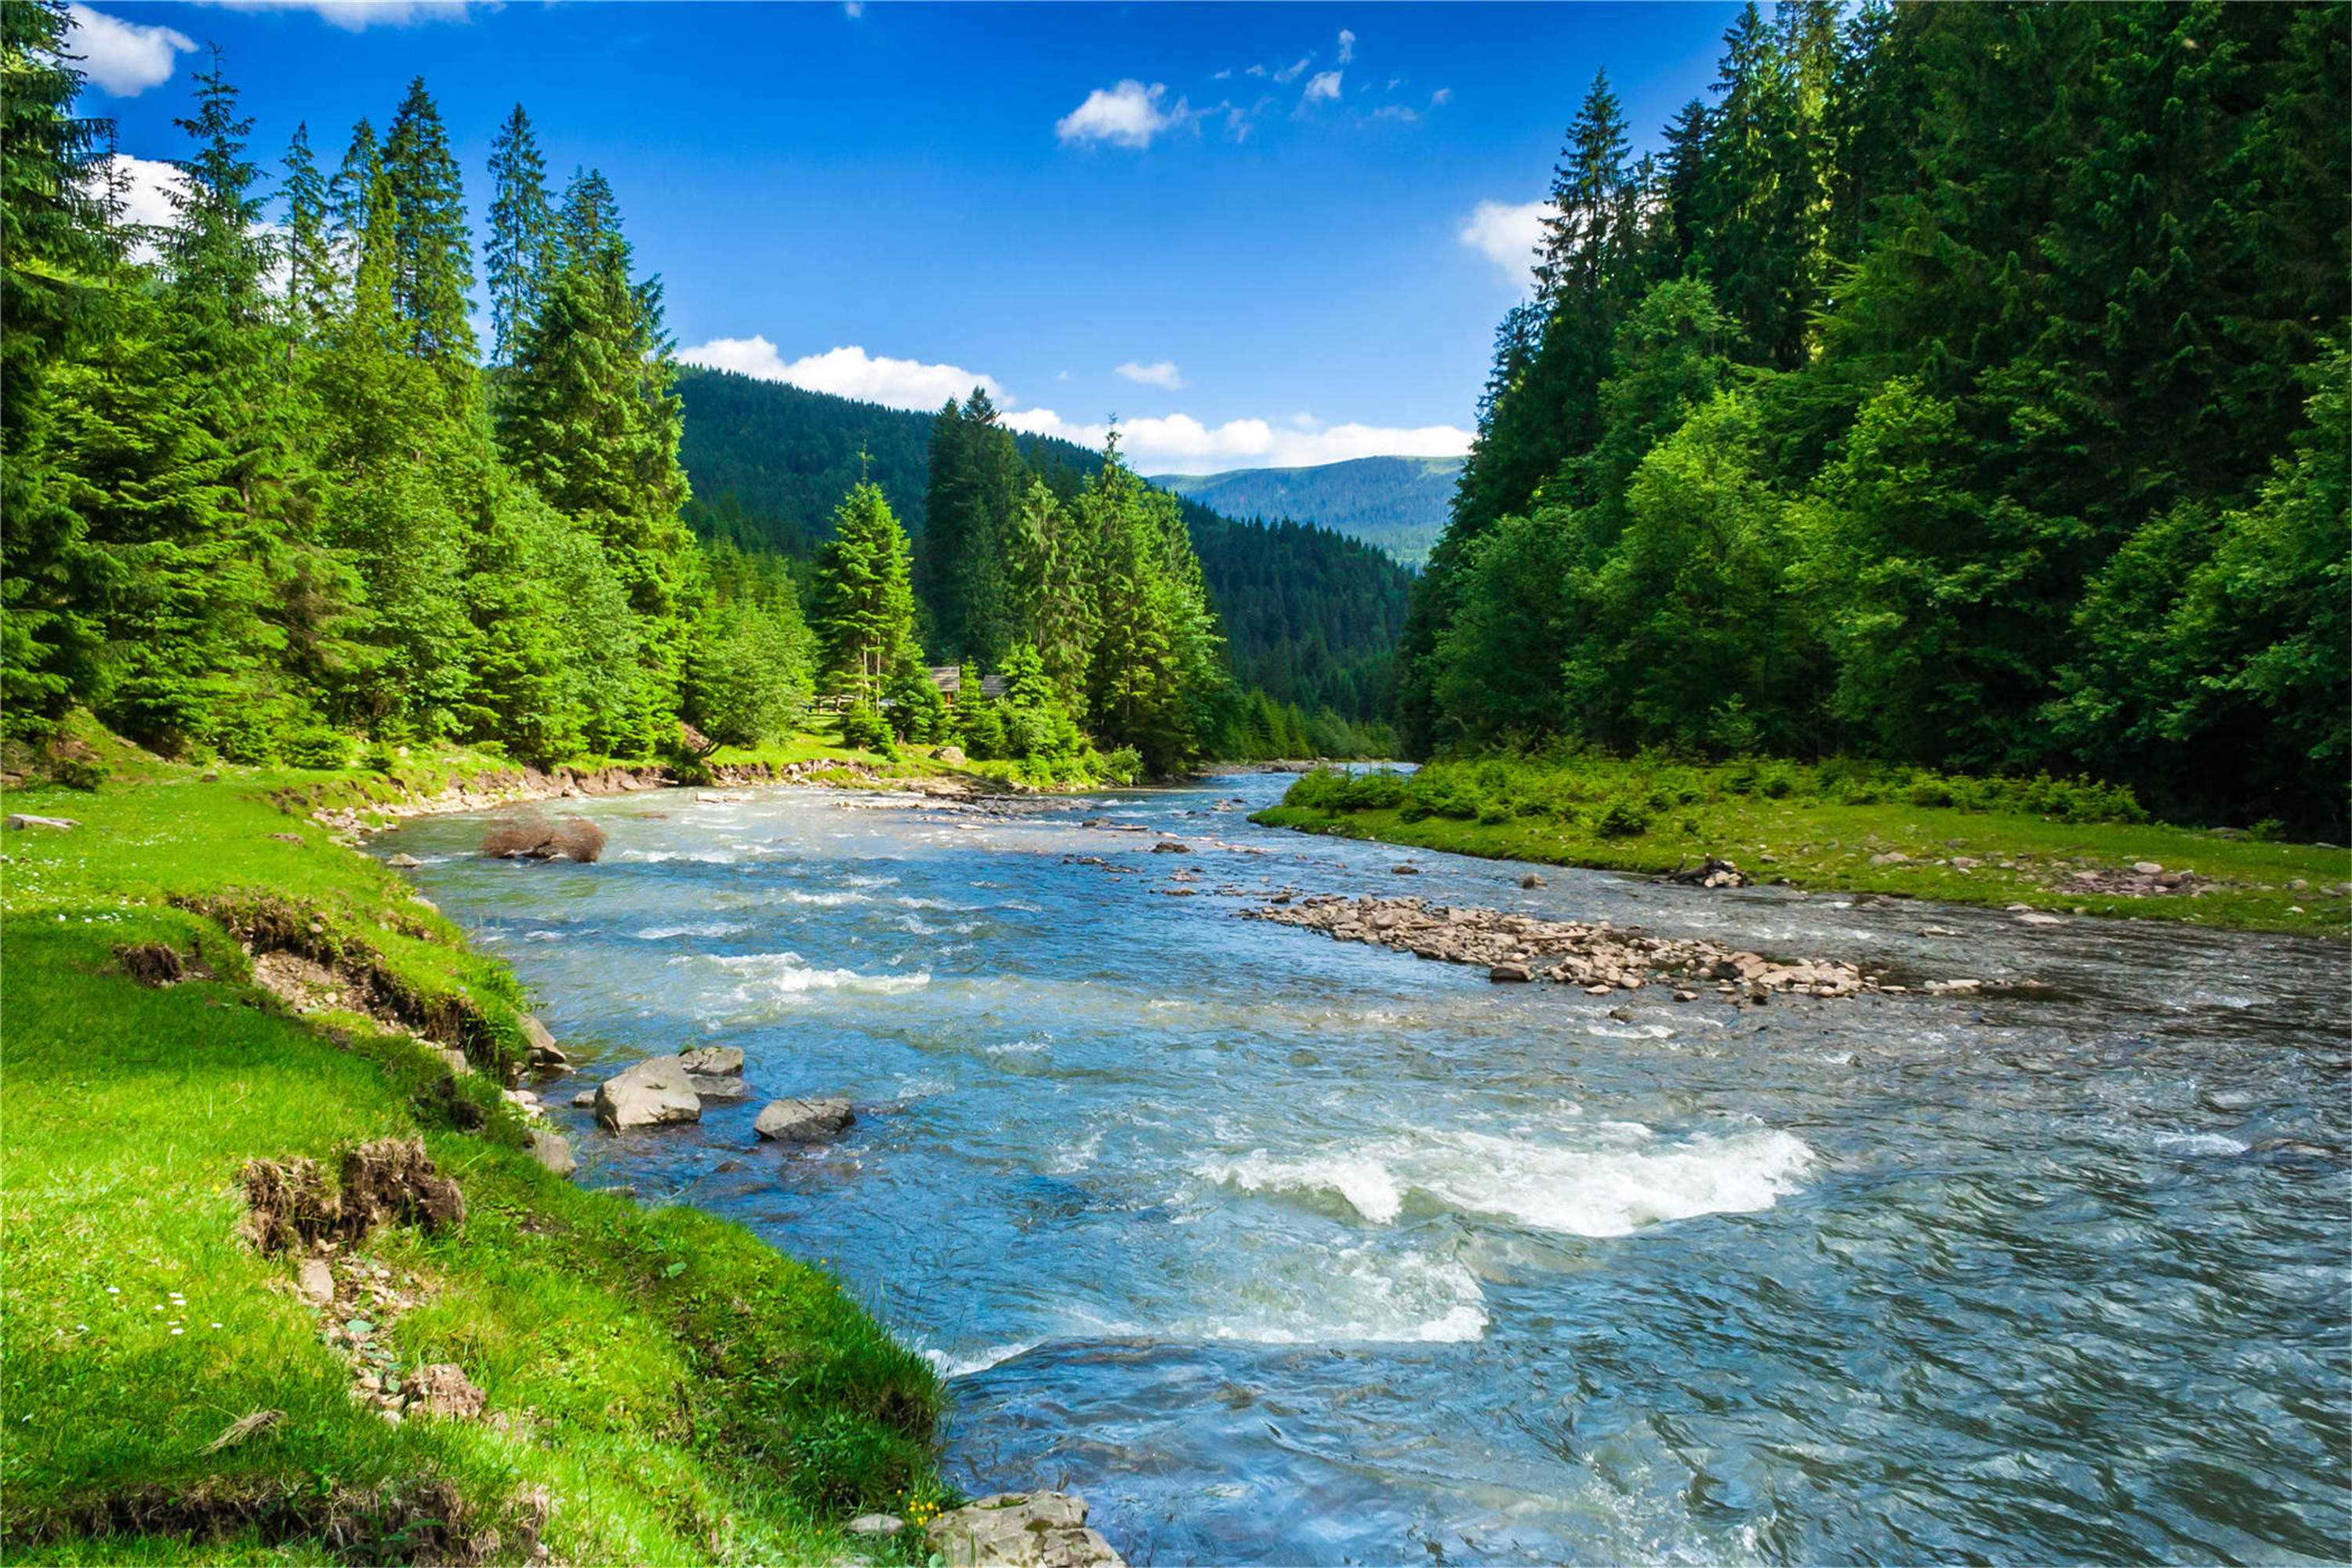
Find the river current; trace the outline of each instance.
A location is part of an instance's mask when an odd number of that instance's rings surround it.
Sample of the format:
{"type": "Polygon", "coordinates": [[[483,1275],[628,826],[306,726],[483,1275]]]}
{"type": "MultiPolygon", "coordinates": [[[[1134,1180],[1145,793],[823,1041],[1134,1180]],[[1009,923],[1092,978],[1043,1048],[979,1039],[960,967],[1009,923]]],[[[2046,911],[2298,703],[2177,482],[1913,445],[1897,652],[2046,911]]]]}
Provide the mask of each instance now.
{"type": "Polygon", "coordinates": [[[2344,952],[2322,943],[2093,920],[2032,927],[1996,911],[1770,889],[1707,892],[1567,869],[1523,890],[1517,867],[1253,827],[1287,780],[1240,773],[1181,788],[955,807],[903,797],[776,788],[709,802],[676,791],[577,803],[612,838],[602,864],[524,866],[479,858],[483,817],[422,819],[375,842],[420,858],[419,886],[533,987],[542,1017],[587,1069],[546,1089],[583,1162],[581,1181],[705,1207],[818,1260],[949,1375],[946,1469],[971,1492],[1052,1485],[1088,1498],[1095,1523],[1133,1563],[2339,1562],[2352,1555],[2351,1070],[2344,952]],[[1660,988],[1591,997],[1237,917],[1284,890],[1407,896],[1706,937],[1773,956],[1847,958],[1909,980],[1980,978],[1985,993],[1676,1004],[1660,988]],[[572,1090],[641,1058],[712,1042],[741,1046],[755,1094],[688,1127],[610,1137],[565,1103],[572,1090]],[[842,1142],[814,1149],[759,1146],[750,1122],[768,1097],[845,1094],[859,1118],[842,1142]]]}

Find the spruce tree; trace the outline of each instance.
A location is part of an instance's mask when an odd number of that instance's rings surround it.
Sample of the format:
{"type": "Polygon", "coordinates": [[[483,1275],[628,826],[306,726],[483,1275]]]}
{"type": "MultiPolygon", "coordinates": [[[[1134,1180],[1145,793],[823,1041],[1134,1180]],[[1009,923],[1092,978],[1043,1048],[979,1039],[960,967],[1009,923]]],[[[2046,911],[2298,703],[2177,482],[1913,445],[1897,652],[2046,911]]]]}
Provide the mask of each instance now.
{"type": "Polygon", "coordinates": [[[540,289],[554,270],[555,216],[547,190],[543,160],[524,109],[519,102],[493,142],[488,168],[494,188],[484,260],[493,325],[492,363],[511,364],[521,327],[536,310],[540,289]]]}
{"type": "Polygon", "coordinates": [[[835,512],[833,538],[821,549],[816,562],[813,626],[819,644],[826,689],[849,697],[858,708],[874,709],[893,685],[921,666],[921,655],[915,637],[908,541],[878,487],[863,481],[851,490],[835,512]]]}
{"type": "Polygon", "coordinates": [[[382,163],[398,207],[392,298],[409,331],[411,353],[436,366],[454,398],[470,388],[476,343],[469,320],[468,296],[474,281],[461,177],[437,110],[421,77],[414,79],[386,137],[382,163]]]}
{"type": "Polygon", "coordinates": [[[338,279],[331,244],[328,187],[314,161],[304,123],[299,123],[282,163],[286,171],[282,193],[285,208],[286,310],[290,326],[298,337],[313,338],[329,323],[335,308],[338,279]]]}
{"type": "Polygon", "coordinates": [[[91,574],[99,565],[85,540],[86,524],[66,499],[73,477],[57,460],[55,367],[100,332],[112,265],[104,214],[91,190],[110,126],[70,113],[83,79],[62,57],[69,22],[59,0],[0,5],[0,318],[6,325],[0,336],[0,722],[11,737],[36,732],[93,688],[102,633],[91,574]]]}

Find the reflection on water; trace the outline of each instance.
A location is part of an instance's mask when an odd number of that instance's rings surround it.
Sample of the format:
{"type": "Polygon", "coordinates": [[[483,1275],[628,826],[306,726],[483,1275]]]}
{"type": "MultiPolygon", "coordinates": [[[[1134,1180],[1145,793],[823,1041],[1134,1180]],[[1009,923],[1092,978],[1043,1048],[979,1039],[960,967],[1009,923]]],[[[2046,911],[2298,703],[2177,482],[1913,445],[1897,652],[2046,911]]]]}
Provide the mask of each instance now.
{"type": "Polygon", "coordinates": [[[794,789],[730,802],[589,802],[613,842],[604,865],[513,866],[473,858],[479,818],[416,822],[379,845],[421,857],[425,889],[536,988],[548,1023],[597,1070],[719,1038],[744,1048],[757,1095],[690,1128],[607,1138],[568,1108],[583,1175],[719,1211],[833,1268],[953,1379],[949,1466],[969,1487],[1066,1485],[1137,1562],[2343,1560],[2350,1552],[2346,1149],[2352,1144],[2343,956],[2321,944],[2094,921],[2023,928],[1999,913],[1759,889],[1714,894],[1571,871],[1524,891],[1508,867],[1423,853],[1404,878],[1393,849],[1257,830],[1243,820],[1286,781],[1244,774],[1192,788],[971,811],[794,789]],[[1233,917],[1250,900],[1286,889],[1403,894],[1717,937],[1773,955],[1848,957],[1918,979],[1977,977],[2011,988],[1987,996],[1778,1001],[1766,1009],[1486,983],[1481,973],[1233,917]],[[857,1127],[829,1148],[755,1149],[749,1124],[767,1096],[838,1093],[857,1103],[857,1127]]]}

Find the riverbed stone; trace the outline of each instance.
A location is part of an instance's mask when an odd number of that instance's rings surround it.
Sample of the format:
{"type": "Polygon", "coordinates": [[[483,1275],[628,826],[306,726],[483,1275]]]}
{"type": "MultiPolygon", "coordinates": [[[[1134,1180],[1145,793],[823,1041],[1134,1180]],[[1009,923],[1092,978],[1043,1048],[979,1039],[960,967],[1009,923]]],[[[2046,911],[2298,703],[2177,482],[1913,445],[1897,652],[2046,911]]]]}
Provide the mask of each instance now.
{"type": "Polygon", "coordinates": [[[593,1102],[597,1121],[609,1131],[698,1121],[701,1115],[701,1100],[678,1057],[663,1057],[644,1061],[604,1081],[597,1089],[593,1102]]]}
{"type": "Polygon", "coordinates": [[[849,1100],[833,1097],[829,1099],[779,1099],[765,1106],[755,1120],[754,1131],[761,1138],[783,1142],[814,1142],[836,1136],[854,1123],[855,1116],[849,1100]]]}
{"type": "Polygon", "coordinates": [[[1491,965],[1489,972],[1489,981],[1498,983],[1527,983],[1532,980],[1532,973],[1525,964],[1507,962],[1491,965]]]}
{"type": "Polygon", "coordinates": [[[728,1046],[695,1047],[683,1052],[678,1058],[685,1070],[691,1074],[708,1077],[740,1076],[743,1070],[745,1059],[743,1051],[739,1047],[728,1046]]]}
{"type": "Polygon", "coordinates": [[[1544,888],[1548,885],[1546,880],[1539,873],[1528,872],[1521,876],[1519,884],[1522,889],[1531,890],[1544,888]]]}
{"type": "Polygon", "coordinates": [[[748,1099],[752,1091],[751,1087],[741,1077],[717,1077],[691,1072],[688,1077],[698,1097],[705,1101],[731,1102],[748,1099]]]}
{"type": "Polygon", "coordinates": [[[1100,1534],[1085,1525],[1088,1506],[1075,1495],[1042,1492],[996,1494],[941,1515],[930,1522],[926,1532],[932,1549],[949,1568],[1122,1568],[1125,1562],[1100,1534]]]}

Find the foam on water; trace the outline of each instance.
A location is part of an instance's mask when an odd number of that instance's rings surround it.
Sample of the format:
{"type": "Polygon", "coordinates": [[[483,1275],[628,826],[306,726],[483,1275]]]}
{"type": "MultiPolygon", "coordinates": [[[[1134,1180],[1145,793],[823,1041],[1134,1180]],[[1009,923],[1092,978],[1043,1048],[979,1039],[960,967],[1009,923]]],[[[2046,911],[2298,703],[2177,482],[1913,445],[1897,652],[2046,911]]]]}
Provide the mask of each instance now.
{"type": "Polygon", "coordinates": [[[1465,1342],[1481,1338],[1489,1324],[1482,1288],[1467,1268],[1454,1259],[1412,1249],[1394,1250],[1366,1247],[1295,1253],[1286,1265],[1258,1268],[1228,1283],[1213,1310],[1181,1316],[1151,1336],[1185,1341],[1221,1341],[1266,1344],[1323,1344],[1354,1342],[1465,1342]]]}
{"type": "Polygon", "coordinates": [[[725,937],[753,929],[747,924],[719,921],[647,927],[633,933],[637,940],[649,941],[669,940],[680,937],[725,937]]]}
{"type": "Polygon", "coordinates": [[[1799,1190],[1798,1180],[1813,1160],[1812,1151],[1795,1135],[1774,1130],[1696,1133],[1679,1142],[1656,1147],[1641,1124],[1603,1123],[1604,1145],[1579,1147],[1468,1131],[1423,1131],[1280,1160],[1257,1148],[1237,1158],[1208,1160],[1194,1167],[1202,1178],[1245,1192],[1334,1193],[1371,1226],[1393,1225],[1413,1194],[1455,1212],[1499,1218],[1538,1229],[1593,1237],[1626,1235],[1654,1225],[1711,1214],[1765,1210],[1799,1190]]]}
{"type": "Polygon", "coordinates": [[[809,965],[794,952],[708,958],[709,963],[743,977],[744,984],[737,990],[736,1000],[748,1002],[756,995],[788,996],[816,991],[845,989],[878,994],[895,994],[928,984],[930,977],[927,970],[903,974],[867,975],[847,968],[822,969],[809,965]]]}
{"type": "Polygon", "coordinates": [[[2151,1140],[2157,1149],[2171,1153],[2210,1156],[2232,1156],[2246,1152],[2250,1145],[2237,1139],[2216,1133],[2158,1133],[2151,1140]]]}

